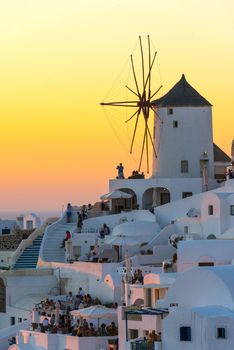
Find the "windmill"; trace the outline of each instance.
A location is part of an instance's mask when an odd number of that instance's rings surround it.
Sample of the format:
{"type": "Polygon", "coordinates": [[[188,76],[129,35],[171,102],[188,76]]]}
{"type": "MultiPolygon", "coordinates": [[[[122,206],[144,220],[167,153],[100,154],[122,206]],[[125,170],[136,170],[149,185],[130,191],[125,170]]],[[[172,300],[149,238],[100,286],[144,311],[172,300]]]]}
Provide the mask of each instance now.
{"type": "Polygon", "coordinates": [[[133,132],[131,140],[130,150],[130,154],[132,154],[135,139],[137,130],[139,123],[139,119],[143,117],[144,125],[143,141],[142,142],[140,158],[138,168],[139,173],[142,165],[143,156],[145,153],[146,157],[147,169],[147,173],[149,173],[149,145],[151,144],[153,151],[154,156],[157,158],[157,155],[152,136],[148,124],[151,111],[156,112],[154,108],[153,97],[159,92],[162,87],[162,85],[155,91],[151,92],[151,84],[152,72],[157,54],[156,50],[151,57],[151,49],[150,38],[148,34],[147,39],[148,52],[147,52],[146,56],[143,49],[142,40],[141,36],[139,36],[139,41],[141,57],[141,78],[137,77],[135,64],[134,63],[133,55],[130,56],[131,68],[134,80],[134,87],[125,86],[127,90],[131,92],[132,95],[134,95],[134,99],[125,101],[119,101],[105,102],[99,103],[103,106],[124,107],[130,108],[134,108],[134,112],[125,122],[127,123],[135,117],[135,123],[133,132]],[[147,61],[145,63],[145,55],[146,57],[147,61]]]}

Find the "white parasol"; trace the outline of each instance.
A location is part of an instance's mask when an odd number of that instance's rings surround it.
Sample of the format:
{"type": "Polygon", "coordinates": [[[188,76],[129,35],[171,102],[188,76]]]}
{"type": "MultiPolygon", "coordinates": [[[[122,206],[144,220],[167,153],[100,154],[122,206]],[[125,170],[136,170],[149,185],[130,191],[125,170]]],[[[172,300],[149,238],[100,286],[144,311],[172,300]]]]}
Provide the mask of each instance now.
{"type": "Polygon", "coordinates": [[[70,312],[71,315],[77,317],[81,317],[87,319],[91,319],[110,318],[117,317],[117,309],[109,308],[106,307],[102,305],[93,305],[95,306],[90,306],[90,307],[77,310],[74,310],[70,312]]]}
{"type": "Polygon", "coordinates": [[[122,199],[121,198],[125,199],[129,199],[133,197],[132,195],[123,191],[118,190],[114,190],[116,191],[113,191],[101,196],[100,199],[103,200],[122,199]]]}

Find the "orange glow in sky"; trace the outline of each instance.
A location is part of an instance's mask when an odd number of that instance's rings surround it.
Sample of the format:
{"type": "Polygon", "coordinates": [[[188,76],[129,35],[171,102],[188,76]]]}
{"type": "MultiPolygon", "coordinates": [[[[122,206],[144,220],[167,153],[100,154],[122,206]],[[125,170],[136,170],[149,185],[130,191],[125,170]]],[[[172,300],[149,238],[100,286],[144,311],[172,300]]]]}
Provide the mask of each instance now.
{"type": "Polygon", "coordinates": [[[161,77],[155,76],[159,86],[162,81],[164,93],[176,83],[184,72],[189,83],[213,104],[213,126],[215,142],[230,155],[231,140],[234,136],[234,65],[234,23],[233,19],[234,5],[233,0],[169,0],[165,1],[149,0],[89,0],[9,0],[0,2],[0,114],[1,118],[0,139],[1,158],[0,210],[44,210],[59,209],[68,202],[81,204],[96,201],[101,194],[108,192],[108,179],[116,176],[116,165],[120,162],[124,163],[127,175],[137,166],[134,160],[120,144],[113,132],[99,104],[106,95],[134,47],[139,35],[145,36],[149,34],[158,52],[161,77]]]}

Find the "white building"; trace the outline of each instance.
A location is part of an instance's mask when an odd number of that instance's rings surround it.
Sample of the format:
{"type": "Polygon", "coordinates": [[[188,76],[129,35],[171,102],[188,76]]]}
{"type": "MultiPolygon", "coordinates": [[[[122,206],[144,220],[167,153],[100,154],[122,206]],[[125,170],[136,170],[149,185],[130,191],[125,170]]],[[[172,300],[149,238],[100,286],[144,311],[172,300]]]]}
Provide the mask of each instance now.
{"type": "Polygon", "coordinates": [[[30,230],[38,228],[40,226],[41,222],[40,218],[35,214],[34,213],[30,213],[21,216],[17,219],[20,225],[20,229],[21,228],[25,230],[30,230]]]}
{"type": "Polygon", "coordinates": [[[133,201],[127,201],[127,203],[118,203],[119,206],[138,206],[143,209],[149,209],[160,205],[196,194],[200,193],[208,189],[212,189],[219,186],[215,179],[224,179],[224,170],[226,166],[230,164],[230,159],[218,146],[213,143],[212,120],[212,105],[203,97],[188,83],[183,75],[180,81],[166,94],[161,98],[155,101],[154,134],[154,143],[157,154],[157,158],[153,157],[153,166],[152,177],[148,179],[141,179],[132,177],[129,179],[120,179],[110,180],[109,185],[110,192],[118,189],[133,194],[133,201]]]}
{"type": "Polygon", "coordinates": [[[169,308],[169,315],[162,321],[162,350],[187,349],[200,349],[205,350],[218,349],[229,350],[233,348],[234,338],[232,330],[234,326],[234,284],[233,280],[234,266],[217,266],[215,267],[203,267],[191,269],[179,276],[169,290],[164,301],[164,306],[169,308]]]}
{"type": "Polygon", "coordinates": [[[201,193],[188,198],[170,203],[164,206],[158,207],[155,209],[155,213],[157,221],[162,227],[172,224],[171,229],[171,233],[184,234],[188,236],[192,235],[196,235],[201,238],[234,238],[234,179],[230,179],[225,182],[223,186],[211,191],[201,193]]]}

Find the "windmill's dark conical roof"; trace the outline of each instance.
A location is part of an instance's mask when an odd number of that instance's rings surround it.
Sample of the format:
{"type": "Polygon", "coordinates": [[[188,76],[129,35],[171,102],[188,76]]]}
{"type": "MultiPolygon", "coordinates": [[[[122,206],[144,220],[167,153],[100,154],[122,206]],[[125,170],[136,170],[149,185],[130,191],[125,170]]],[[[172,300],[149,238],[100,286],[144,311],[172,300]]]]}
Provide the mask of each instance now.
{"type": "Polygon", "coordinates": [[[179,82],[176,83],[169,92],[162,97],[154,101],[154,105],[161,107],[183,107],[188,106],[193,107],[208,106],[212,106],[209,102],[194,89],[187,81],[183,73],[182,77],[179,82]]]}
{"type": "Polygon", "coordinates": [[[231,162],[231,158],[220,148],[214,143],[213,142],[214,157],[214,161],[217,162],[231,162]]]}

